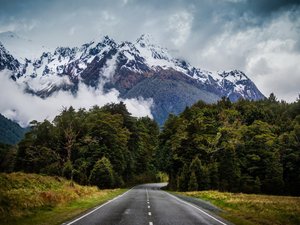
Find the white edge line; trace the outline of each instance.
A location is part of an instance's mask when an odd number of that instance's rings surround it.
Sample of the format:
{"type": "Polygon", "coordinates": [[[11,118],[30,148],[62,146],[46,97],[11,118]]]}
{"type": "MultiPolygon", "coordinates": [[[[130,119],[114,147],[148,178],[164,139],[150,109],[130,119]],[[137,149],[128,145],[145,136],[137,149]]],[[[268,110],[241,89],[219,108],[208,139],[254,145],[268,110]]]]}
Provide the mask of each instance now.
{"type": "Polygon", "coordinates": [[[198,207],[194,206],[194,205],[189,203],[185,201],[180,199],[177,197],[173,195],[168,193],[169,192],[166,192],[168,195],[176,199],[181,202],[185,203],[185,204],[190,206],[198,210],[214,220],[220,223],[220,224],[227,225],[227,224],[221,221],[209,214],[202,210],[198,207]]]}
{"type": "Polygon", "coordinates": [[[110,200],[109,200],[105,203],[99,206],[93,210],[76,219],[68,223],[63,223],[63,225],[70,225],[78,221],[87,216],[91,214],[97,210],[110,203],[125,195],[127,193],[132,190],[132,188],[130,189],[124,193],[110,200]]]}

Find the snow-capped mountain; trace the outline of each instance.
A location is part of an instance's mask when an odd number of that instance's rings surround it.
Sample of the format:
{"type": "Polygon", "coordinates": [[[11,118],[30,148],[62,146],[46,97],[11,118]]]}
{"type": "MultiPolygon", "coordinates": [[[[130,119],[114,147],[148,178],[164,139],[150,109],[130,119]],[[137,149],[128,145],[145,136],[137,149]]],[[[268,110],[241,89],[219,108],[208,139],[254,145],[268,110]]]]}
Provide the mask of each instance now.
{"type": "Polygon", "coordinates": [[[19,61],[14,58],[5,48],[0,41],[0,71],[4,70],[5,69],[13,71],[16,77],[20,75],[22,72],[21,70],[22,66],[19,62],[19,61]]]}
{"type": "Polygon", "coordinates": [[[70,91],[75,94],[78,89],[79,83],[84,83],[89,86],[96,88],[101,86],[104,90],[117,89],[123,98],[132,98],[141,97],[154,99],[154,106],[152,112],[155,119],[162,125],[169,113],[180,113],[183,109],[199,100],[203,100],[207,102],[215,102],[223,96],[229,97],[233,102],[241,98],[256,100],[264,98],[253,82],[242,72],[238,70],[215,72],[211,72],[194,67],[184,60],[174,58],[166,49],[154,44],[147,35],[142,35],[135,43],[127,42],[117,43],[106,35],[100,42],[94,41],[85,44],[79,47],[57,47],[54,52],[44,52],[37,59],[27,59],[22,63],[12,57],[2,45],[0,49],[0,69],[6,68],[14,71],[13,78],[19,86],[24,86],[27,91],[41,97],[46,98],[59,90],[70,91]]]}
{"type": "Polygon", "coordinates": [[[0,33],[0,41],[11,54],[18,60],[23,62],[26,59],[24,58],[31,59],[39,57],[43,52],[50,50],[47,47],[42,44],[26,38],[22,37],[15,33],[10,31],[6,31],[8,32],[4,32],[0,33]]]}

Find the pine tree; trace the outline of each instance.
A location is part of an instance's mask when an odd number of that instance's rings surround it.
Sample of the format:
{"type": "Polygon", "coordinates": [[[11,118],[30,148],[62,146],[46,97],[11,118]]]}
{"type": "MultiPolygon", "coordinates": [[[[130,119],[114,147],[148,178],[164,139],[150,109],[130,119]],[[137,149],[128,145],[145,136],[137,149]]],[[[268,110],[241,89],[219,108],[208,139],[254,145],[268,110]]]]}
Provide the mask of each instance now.
{"type": "Polygon", "coordinates": [[[215,161],[215,163],[212,163],[209,168],[209,172],[210,186],[211,189],[215,189],[215,190],[219,189],[219,178],[218,165],[215,161]]]}
{"type": "Polygon", "coordinates": [[[198,185],[196,176],[194,171],[192,171],[191,174],[188,186],[188,191],[197,191],[198,189],[198,185]]]}
{"type": "Polygon", "coordinates": [[[181,191],[186,191],[188,190],[189,174],[189,170],[187,165],[185,163],[183,167],[183,168],[177,180],[178,180],[177,187],[178,190],[181,191]]]}
{"type": "Polygon", "coordinates": [[[261,191],[261,182],[259,177],[257,176],[254,182],[253,189],[253,193],[260,193],[261,191]]]}
{"type": "Polygon", "coordinates": [[[206,190],[210,189],[211,185],[210,187],[211,180],[210,182],[210,175],[209,168],[207,166],[203,165],[201,168],[201,175],[202,173],[201,179],[202,180],[198,181],[199,185],[199,189],[202,190],[206,190]]]}

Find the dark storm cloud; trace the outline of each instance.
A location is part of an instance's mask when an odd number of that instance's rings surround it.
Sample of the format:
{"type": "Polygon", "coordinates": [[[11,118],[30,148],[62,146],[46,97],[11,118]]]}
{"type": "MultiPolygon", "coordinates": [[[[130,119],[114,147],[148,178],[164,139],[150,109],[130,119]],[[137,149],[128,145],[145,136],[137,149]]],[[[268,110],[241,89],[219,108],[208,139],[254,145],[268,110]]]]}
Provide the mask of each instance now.
{"type": "Polygon", "coordinates": [[[284,9],[285,9],[288,7],[296,5],[299,5],[299,0],[257,0],[253,1],[249,0],[246,5],[249,10],[251,10],[256,13],[264,15],[269,15],[274,12],[284,9]]]}
{"type": "Polygon", "coordinates": [[[171,50],[173,54],[185,58],[194,65],[210,70],[232,69],[237,68],[245,71],[267,96],[271,91],[277,93],[281,97],[291,101],[295,99],[299,91],[296,87],[288,85],[292,82],[286,82],[285,71],[291,72],[290,78],[295,83],[300,84],[299,76],[300,72],[299,64],[300,56],[300,0],[146,0],[51,0],[0,0],[0,32],[11,30],[35,40],[46,43],[50,46],[67,45],[77,46],[92,39],[100,39],[103,35],[108,35],[119,41],[125,40],[134,41],[143,33],[147,33],[153,36],[159,44],[171,50]],[[279,80],[279,85],[272,85],[272,79],[279,80]],[[290,65],[283,64],[282,61],[288,60],[290,65]]]}

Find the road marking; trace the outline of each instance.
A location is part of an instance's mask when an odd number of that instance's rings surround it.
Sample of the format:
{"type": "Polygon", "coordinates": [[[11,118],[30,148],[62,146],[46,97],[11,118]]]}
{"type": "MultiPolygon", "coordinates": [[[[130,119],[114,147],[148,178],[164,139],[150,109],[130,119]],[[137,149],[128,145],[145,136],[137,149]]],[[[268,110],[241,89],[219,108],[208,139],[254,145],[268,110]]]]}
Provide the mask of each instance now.
{"type": "Polygon", "coordinates": [[[148,200],[147,204],[151,204],[150,203],[148,200]]]}
{"type": "Polygon", "coordinates": [[[190,206],[198,210],[209,217],[223,225],[227,225],[227,224],[212,216],[199,208],[185,201],[184,201],[177,197],[168,193],[169,192],[164,192],[166,193],[173,198],[174,198],[183,203],[185,203],[185,204],[190,206]]]}
{"type": "Polygon", "coordinates": [[[93,210],[74,220],[68,223],[63,223],[63,225],[70,225],[76,222],[89,215],[101,208],[110,203],[114,201],[123,196],[133,189],[132,187],[131,189],[127,191],[121,195],[120,195],[116,197],[111,200],[110,200],[103,204],[99,206],[93,210]]]}
{"type": "Polygon", "coordinates": [[[147,201],[149,201],[149,195],[147,187],[146,189],[147,201]]]}
{"type": "Polygon", "coordinates": [[[151,216],[151,212],[148,212],[148,215],[151,216]]]}
{"type": "Polygon", "coordinates": [[[153,222],[149,222],[149,225],[153,225],[153,222]]]}
{"type": "Polygon", "coordinates": [[[150,208],[150,206],[147,207],[150,208]]]}

